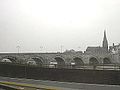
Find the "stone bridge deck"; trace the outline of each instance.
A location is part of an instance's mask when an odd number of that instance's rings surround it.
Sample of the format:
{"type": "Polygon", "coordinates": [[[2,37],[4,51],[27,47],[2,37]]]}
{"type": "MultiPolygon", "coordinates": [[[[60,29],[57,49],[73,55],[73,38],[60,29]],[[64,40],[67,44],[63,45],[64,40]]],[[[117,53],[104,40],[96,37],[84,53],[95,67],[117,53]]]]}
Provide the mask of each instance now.
{"type": "Polygon", "coordinates": [[[78,52],[74,53],[0,53],[0,61],[2,62],[17,63],[25,64],[36,65],[40,65],[40,66],[44,65],[48,65],[55,66],[60,67],[58,66],[64,67],[66,65],[80,66],[86,64],[93,64],[91,65],[98,64],[110,64],[115,63],[115,61],[112,56],[111,54],[99,54],[95,55],[82,53],[77,53],[78,52]]]}

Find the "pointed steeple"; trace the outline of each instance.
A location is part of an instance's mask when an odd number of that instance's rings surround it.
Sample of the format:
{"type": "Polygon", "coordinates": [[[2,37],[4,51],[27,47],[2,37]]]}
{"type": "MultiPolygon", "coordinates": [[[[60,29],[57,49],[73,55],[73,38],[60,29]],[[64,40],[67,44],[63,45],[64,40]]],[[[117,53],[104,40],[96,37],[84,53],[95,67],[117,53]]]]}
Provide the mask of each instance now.
{"type": "Polygon", "coordinates": [[[108,43],[106,35],[106,30],[104,30],[104,36],[103,40],[102,47],[105,48],[106,51],[108,51],[108,43]]]}

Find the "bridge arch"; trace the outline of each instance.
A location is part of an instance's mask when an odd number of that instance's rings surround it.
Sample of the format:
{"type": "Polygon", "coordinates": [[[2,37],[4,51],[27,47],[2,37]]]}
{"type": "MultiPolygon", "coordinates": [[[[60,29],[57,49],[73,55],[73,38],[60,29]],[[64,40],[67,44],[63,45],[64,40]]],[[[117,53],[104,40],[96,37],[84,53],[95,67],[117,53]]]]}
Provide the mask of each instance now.
{"type": "Polygon", "coordinates": [[[27,62],[28,65],[37,65],[35,61],[33,59],[29,59],[27,62]]]}
{"type": "Polygon", "coordinates": [[[27,63],[40,66],[43,66],[43,58],[41,57],[31,57],[28,61],[27,63]]]}
{"type": "Polygon", "coordinates": [[[2,58],[2,62],[8,62],[13,63],[17,63],[17,57],[11,56],[6,56],[2,58]]]}
{"type": "Polygon", "coordinates": [[[65,66],[65,60],[61,57],[56,57],[54,58],[57,63],[56,66],[58,68],[64,68],[65,66]]]}
{"type": "Polygon", "coordinates": [[[110,58],[105,57],[104,59],[103,57],[103,64],[111,64],[111,62],[110,58]]]}
{"type": "Polygon", "coordinates": [[[99,63],[96,57],[91,57],[89,60],[89,64],[92,65],[94,65],[99,64],[99,63]]]}
{"type": "Polygon", "coordinates": [[[11,63],[13,62],[9,59],[5,58],[6,59],[2,59],[1,62],[11,63]]]}
{"type": "Polygon", "coordinates": [[[84,65],[84,63],[82,59],[83,58],[78,57],[74,57],[76,58],[73,58],[73,60],[71,64],[75,66],[75,67],[79,67],[84,65]]]}

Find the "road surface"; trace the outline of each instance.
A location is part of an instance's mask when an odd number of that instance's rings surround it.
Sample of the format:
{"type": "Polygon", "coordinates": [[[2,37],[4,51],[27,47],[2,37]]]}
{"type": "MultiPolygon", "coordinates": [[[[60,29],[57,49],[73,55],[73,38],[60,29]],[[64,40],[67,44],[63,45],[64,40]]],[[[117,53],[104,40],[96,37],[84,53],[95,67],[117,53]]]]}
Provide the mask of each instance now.
{"type": "Polygon", "coordinates": [[[41,80],[28,79],[20,78],[14,78],[4,77],[0,77],[0,82],[12,82],[20,84],[23,84],[32,85],[36,87],[40,87],[53,88],[55,90],[120,90],[120,86],[118,85],[107,85],[93,84],[78,83],[70,82],[61,82],[55,81],[41,80]]]}

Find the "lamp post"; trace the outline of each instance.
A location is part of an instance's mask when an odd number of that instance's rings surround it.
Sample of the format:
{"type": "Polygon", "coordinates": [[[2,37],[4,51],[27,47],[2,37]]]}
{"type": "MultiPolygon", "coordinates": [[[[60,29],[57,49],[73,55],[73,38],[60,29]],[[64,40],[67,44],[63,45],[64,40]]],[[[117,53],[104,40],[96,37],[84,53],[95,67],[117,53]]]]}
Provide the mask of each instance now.
{"type": "Polygon", "coordinates": [[[43,46],[40,46],[40,50],[42,53],[43,46]]]}
{"type": "Polygon", "coordinates": [[[19,55],[20,50],[20,46],[19,45],[17,46],[16,47],[19,55]]]}
{"type": "Polygon", "coordinates": [[[63,45],[61,45],[61,52],[62,54],[63,46],[63,45]]]}
{"type": "Polygon", "coordinates": [[[81,47],[79,45],[78,50],[79,52],[81,47]]]}

